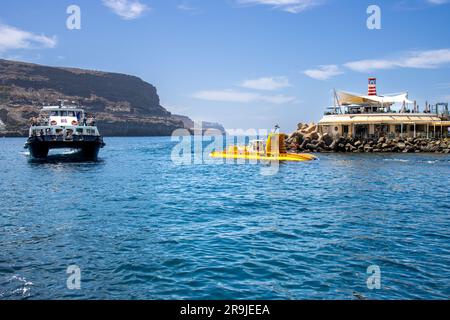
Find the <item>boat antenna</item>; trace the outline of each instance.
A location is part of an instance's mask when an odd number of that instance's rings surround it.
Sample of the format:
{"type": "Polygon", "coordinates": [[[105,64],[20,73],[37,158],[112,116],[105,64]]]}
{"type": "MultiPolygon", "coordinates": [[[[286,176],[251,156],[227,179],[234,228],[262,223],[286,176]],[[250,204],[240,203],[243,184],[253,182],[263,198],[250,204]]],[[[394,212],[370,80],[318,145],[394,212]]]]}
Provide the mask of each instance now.
{"type": "Polygon", "coordinates": [[[277,133],[279,131],[280,127],[277,123],[274,128],[274,133],[277,133]]]}
{"type": "Polygon", "coordinates": [[[63,107],[64,107],[64,103],[68,101],[69,100],[62,99],[57,100],[60,102],[60,106],[63,107]]]}

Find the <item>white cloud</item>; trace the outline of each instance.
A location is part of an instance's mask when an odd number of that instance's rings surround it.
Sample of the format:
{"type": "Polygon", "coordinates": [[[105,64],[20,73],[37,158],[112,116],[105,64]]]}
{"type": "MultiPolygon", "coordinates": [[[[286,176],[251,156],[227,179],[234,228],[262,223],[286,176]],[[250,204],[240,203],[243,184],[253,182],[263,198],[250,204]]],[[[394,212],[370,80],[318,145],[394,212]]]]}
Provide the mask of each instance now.
{"type": "Polygon", "coordinates": [[[307,70],[304,71],[304,74],[314,79],[321,80],[327,80],[331,78],[332,77],[339,75],[343,73],[339,68],[337,65],[322,65],[315,69],[311,69],[307,70]]]}
{"type": "Polygon", "coordinates": [[[245,88],[259,90],[263,90],[272,91],[284,88],[289,87],[291,86],[287,77],[262,77],[262,78],[250,80],[246,80],[240,84],[240,86],[245,88]]]}
{"type": "Polygon", "coordinates": [[[177,4],[177,9],[183,11],[192,11],[196,9],[192,7],[187,4],[179,4],[178,6],[177,4]]]}
{"type": "Polygon", "coordinates": [[[433,4],[437,5],[444,4],[449,2],[449,0],[427,0],[427,2],[433,4]]]}
{"type": "Polygon", "coordinates": [[[104,5],[111,9],[115,14],[119,15],[122,19],[126,20],[130,20],[135,19],[141,16],[142,14],[151,9],[147,5],[143,4],[137,0],[103,0],[104,5]]]}
{"type": "Polygon", "coordinates": [[[362,60],[345,63],[347,64],[344,65],[354,71],[363,72],[368,72],[376,70],[380,70],[400,68],[432,69],[450,63],[450,49],[442,49],[438,50],[420,51],[411,52],[409,53],[394,59],[382,59],[362,60]]]}
{"type": "Polygon", "coordinates": [[[274,104],[281,104],[292,103],[298,100],[294,97],[282,95],[264,95],[257,93],[245,92],[233,90],[213,90],[211,91],[200,91],[192,95],[194,98],[203,100],[220,102],[224,102],[247,103],[258,102],[274,104]]]}
{"type": "Polygon", "coordinates": [[[182,11],[191,15],[201,14],[201,10],[191,5],[190,4],[188,1],[183,1],[185,2],[180,3],[176,6],[177,10],[182,11]]]}
{"type": "Polygon", "coordinates": [[[0,52],[4,52],[9,50],[22,49],[47,48],[54,48],[57,43],[56,36],[51,37],[36,34],[13,27],[8,25],[0,24],[0,52]]]}
{"type": "Polygon", "coordinates": [[[434,86],[441,89],[450,89],[450,83],[438,83],[434,86]]]}
{"type": "Polygon", "coordinates": [[[237,4],[248,5],[269,5],[273,7],[287,12],[294,13],[298,13],[317,5],[321,4],[324,0],[237,0],[237,4]]]}

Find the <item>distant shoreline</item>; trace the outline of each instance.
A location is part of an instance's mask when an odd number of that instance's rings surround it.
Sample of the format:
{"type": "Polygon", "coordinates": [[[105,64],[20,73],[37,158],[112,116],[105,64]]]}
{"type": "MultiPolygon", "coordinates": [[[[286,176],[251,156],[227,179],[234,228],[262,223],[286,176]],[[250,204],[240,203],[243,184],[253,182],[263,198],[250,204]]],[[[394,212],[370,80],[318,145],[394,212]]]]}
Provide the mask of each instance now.
{"type": "MultiPolygon", "coordinates": [[[[131,138],[158,137],[172,137],[172,135],[101,135],[105,138],[131,138]]],[[[24,138],[24,139],[28,138],[28,135],[1,135],[0,133],[0,138],[24,138]]],[[[225,133],[221,134],[223,135],[213,135],[216,136],[222,136],[227,134],[225,133]]],[[[191,133],[190,136],[195,136],[195,135],[191,133]]],[[[206,136],[210,136],[212,135],[208,135],[206,136]]]]}

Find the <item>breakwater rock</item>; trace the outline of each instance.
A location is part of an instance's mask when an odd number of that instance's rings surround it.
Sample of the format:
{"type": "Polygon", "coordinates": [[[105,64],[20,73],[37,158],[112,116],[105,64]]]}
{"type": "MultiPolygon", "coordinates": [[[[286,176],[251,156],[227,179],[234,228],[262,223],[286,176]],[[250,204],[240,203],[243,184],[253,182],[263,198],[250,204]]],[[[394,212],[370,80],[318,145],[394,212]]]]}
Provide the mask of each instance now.
{"type": "Polygon", "coordinates": [[[377,153],[379,152],[392,153],[418,153],[422,152],[427,153],[450,153],[450,139],[420,138],[405,137],[389,138],[385,137],[373,138],[334,137],[327,133],[321,134],[318,130],[318,126],[312,123],[308,124],[299,123],[297,131],[288,136],[286,142],[288,150],[292,152],[317,152],[321,153],[326,152],[377,153]]]}

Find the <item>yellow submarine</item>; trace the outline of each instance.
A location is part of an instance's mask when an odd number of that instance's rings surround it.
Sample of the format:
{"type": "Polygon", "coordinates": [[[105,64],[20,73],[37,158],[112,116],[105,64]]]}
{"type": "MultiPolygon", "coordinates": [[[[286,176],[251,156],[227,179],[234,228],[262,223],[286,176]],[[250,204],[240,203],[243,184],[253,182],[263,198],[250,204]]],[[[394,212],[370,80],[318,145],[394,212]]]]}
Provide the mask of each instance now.
{"type": "Polygon", "coordinates": [[[229,146],[226,151],[218,151],[210,153],[211,158],[241,159],[268,161],[293,161],[297,162],[314,160],[318,159],[314,155],[306,153],[295,154],[287,152],[285,141],[288,135],[281,133],[270,133],[266,141],[264,140],[254,140],[250,141],[249,145],[241,146],[229,146]]]}

